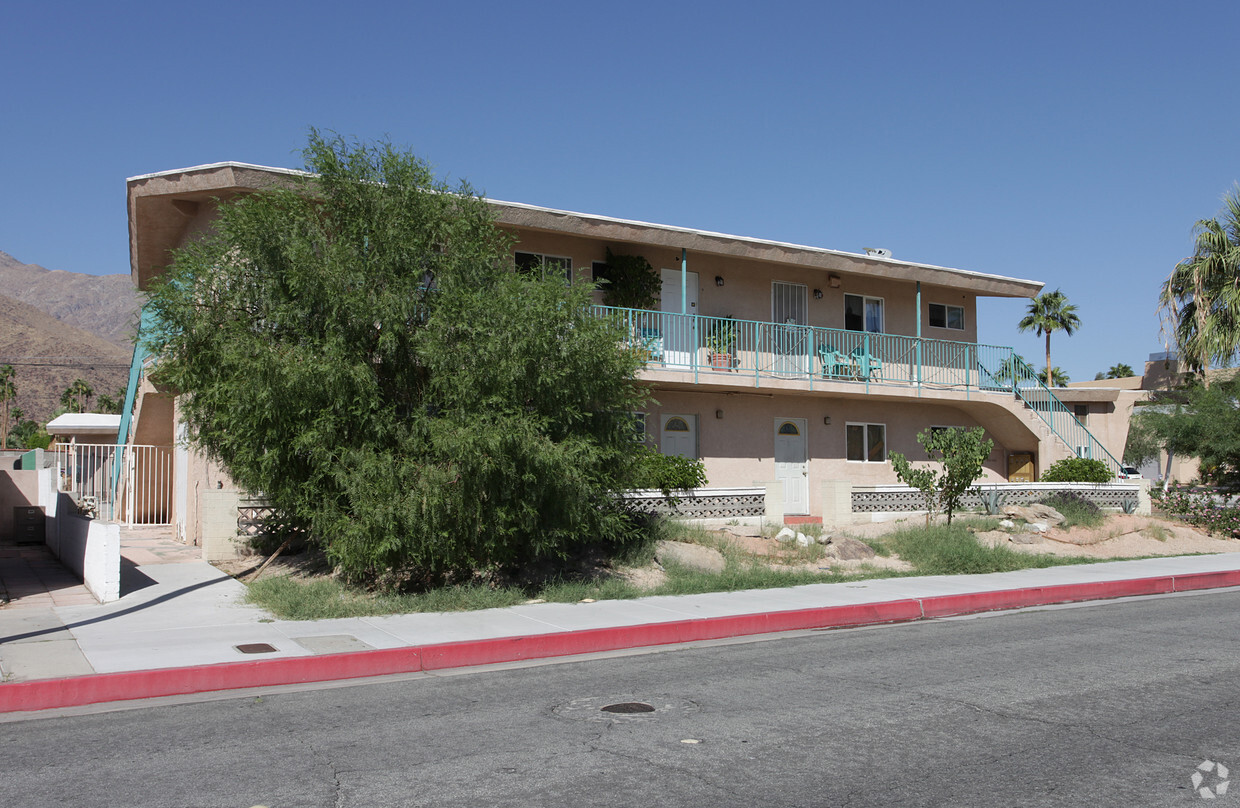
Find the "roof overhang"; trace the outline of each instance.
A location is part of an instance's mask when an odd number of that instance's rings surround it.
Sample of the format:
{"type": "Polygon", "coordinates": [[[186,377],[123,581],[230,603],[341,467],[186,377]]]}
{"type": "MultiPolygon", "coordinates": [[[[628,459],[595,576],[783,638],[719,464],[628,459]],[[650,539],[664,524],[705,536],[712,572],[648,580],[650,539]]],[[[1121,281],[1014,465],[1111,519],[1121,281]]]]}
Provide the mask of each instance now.
{"type": "MultiPolygon", "coordinates": [[[[519,203],[490,200],[500,226],[578,236],[612,242],[659,246],[690,252],[785,264],[805,268],[943,286],[992,297],[1032,298],[1042,290],[1042,282],[750,237],[554,209],[519,203]]],[[[203,226],[202,216],[212,214],[212,201],[275,186],[287,187],[310,174],[300,171],[232,162],[226,162],[137,176],[127,180],[131,255],[131,274],[137,287],[145,289],[152,278],[162,273],[170,259],[170,250],[182,243],[189,229],[203,226]]]]}

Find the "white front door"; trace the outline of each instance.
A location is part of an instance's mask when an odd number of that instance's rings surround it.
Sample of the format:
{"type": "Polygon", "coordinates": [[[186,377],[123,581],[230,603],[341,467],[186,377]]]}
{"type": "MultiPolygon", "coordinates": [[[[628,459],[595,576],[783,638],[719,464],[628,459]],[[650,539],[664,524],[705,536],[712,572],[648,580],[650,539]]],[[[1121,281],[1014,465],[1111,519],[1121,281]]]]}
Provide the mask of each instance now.
{"type": "Polygon", "coordinates": [[[664,455],[692,458],[697,458],[696,435],[695,431],[696,419],[693,415],[663,415],[660,434],[660,453],[664,455]]]}
{"type": "Polygon", "coordinates": [[[660,318],[664,350],[664,362],[669,365],[691,366],[698,343],[695,319],[690,316],[680,317],[683,308],[685,315],[696,315],[698,302],[698,274],[694,272],[685,272],[685,304],[682,308],[681,270],[661,269],[660,311],[665,314],[660,318]]]}
{"type": "Polygon", "coordinates": [[[794,418],[775,419],[774,451],[776,479],[784,484],[784,513],[797,515],[808,514],[808,478],[806,436],[806,419],[794,418]]]}

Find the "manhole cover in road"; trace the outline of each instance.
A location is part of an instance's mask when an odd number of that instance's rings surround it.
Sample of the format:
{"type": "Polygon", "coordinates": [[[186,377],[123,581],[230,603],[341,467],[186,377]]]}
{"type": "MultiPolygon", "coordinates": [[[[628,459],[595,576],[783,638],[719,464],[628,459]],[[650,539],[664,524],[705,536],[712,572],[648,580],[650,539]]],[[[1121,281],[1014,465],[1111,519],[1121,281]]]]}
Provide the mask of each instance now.
{"type": "Polygon", "coordinates": [[[556,717],[575,720],[603,722],[642,722],[695,713],[701,709],[694,702],[669,696],[659,696],[624,694],[615,696],[579,698],[554,707],[552,712],[556,717]]]}
{"type": "Polygon", "coordinates": [[[623,702],[607,705],[602,707],[600,711],[617,714],[653,713],[656,709],[651,705],[644,702],[623,702]]]}

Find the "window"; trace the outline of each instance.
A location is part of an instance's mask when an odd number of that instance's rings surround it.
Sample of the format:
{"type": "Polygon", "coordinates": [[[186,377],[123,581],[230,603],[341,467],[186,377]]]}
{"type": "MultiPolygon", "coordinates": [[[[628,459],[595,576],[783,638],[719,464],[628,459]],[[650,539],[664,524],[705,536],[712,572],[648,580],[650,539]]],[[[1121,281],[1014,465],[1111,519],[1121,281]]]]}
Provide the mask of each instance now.
{"type": "Polygon", "coordinates": [[[882,298],[867,297],[858,295],[844,294],[845,308],[845,329],[855,331],[865,331],[875,333],[883,332],[883,302],[882,298]]]}
{"type": "Polygon", "coordinates": [[[593,282],[597,283],[604,280],[609,280],[609,266],[606,262],[600,261],[593,261],[591,267],[591,278],[593,282]]]}
{"type": "Polygon", "coordinates": [[[1074,404],[1074,414],[1077,420],[1083,425],[1086,423],[1089,412],[1089,404],[1074,404]]]}
{"type": "Polygon", "coordinates": [[[782,423],[778,430],[778,434],[783,435],[789,435],[793,436],[800,435],[800,432],[795,424],[790,421],[782,423]]]}
{"type": "Polygon", "coordinates": [[[634,442],[641,444],[645,444],[647,438],[646,427],[646,421],[647,417],[646,413],[638,412],[631,413],[632,418],[633,438],[634,442]]]}
{"type": "Polygon", "coordinates": [[[931,327],[961,330],[965,329],[964,311],[963,307],[959,306],[930,303],[929,308],[929,323],[931,327]]]}
{"type": "Polygon", "coordinates": [[[886,462],[885,429],[885,424],[866,424],[848,423],[846,427],[846,459],[850,461],[865,462],[886,462]]]}
{"type": "Polygon", "coordinates": [[[528,274],[540,274],[545,277],[549,273],[562,273],[566,283],[572,283],[573,278],[571,257],[548,255],[517,251],[514,257],[518,271],[528,274]]]}

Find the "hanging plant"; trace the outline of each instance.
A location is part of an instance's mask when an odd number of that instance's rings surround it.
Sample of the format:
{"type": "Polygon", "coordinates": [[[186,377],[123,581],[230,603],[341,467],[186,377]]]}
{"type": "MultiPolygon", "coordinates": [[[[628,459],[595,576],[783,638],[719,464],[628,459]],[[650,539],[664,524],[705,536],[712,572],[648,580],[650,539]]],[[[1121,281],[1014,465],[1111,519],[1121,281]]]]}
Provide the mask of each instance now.
{"type": "Polygon", "coordinates": [[[661,287],[661,278],[649,261],[639,255],[616,255],[608,248],[606,252],[606,268],[600,280],[606,281],[601,284],[605,305],[624,308],[654,310],[661,287]]]}

